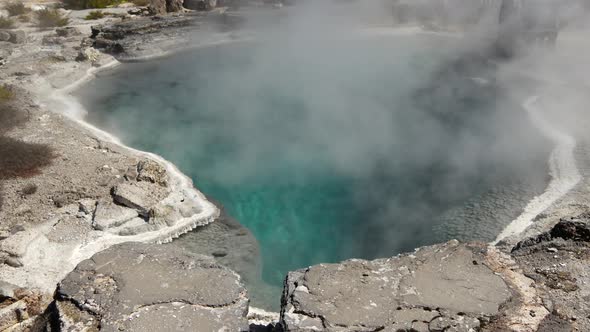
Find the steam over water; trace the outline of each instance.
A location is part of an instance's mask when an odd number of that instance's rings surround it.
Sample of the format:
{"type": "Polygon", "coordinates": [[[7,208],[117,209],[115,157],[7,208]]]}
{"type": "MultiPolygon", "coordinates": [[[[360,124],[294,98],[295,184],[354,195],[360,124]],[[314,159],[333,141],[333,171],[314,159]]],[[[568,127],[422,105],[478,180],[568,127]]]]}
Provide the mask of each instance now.
{"type": "MultiPolygon", "coordinates": [[[[367,36],[325,40],[319,37],[303,44],[291,40],[277,43],[236,44],[200,49],[154,62],[124,65],[119,71],[90,83],[80,94],[90,113],[90,121],[120,136],[128,145],[160,154],[171,161],[192,178],[199,189],[225,206],[229,214],[253,232],[260,246],[263,284],[274,286],[273,304],[261,299],[262,281],[246,278],[256,306],[278,306],[278,289],[287,271],[322,262],[334,262],[349,258],[372,258],[390,256],[423,245],[451,239],[491,241],[519,213],[527,202],[545,189],[547,178],[546,164],[550,145],[530,123],[518,100],[509,98],[495,80],[493,66],[480,56],[456,56],[454,41],[438,37],[414,36],[367,36]]],[[[221,243],[229,249],[232,243],[221,243]]],[[[189,241],[191,236],[177,241],[189,241]]]]}

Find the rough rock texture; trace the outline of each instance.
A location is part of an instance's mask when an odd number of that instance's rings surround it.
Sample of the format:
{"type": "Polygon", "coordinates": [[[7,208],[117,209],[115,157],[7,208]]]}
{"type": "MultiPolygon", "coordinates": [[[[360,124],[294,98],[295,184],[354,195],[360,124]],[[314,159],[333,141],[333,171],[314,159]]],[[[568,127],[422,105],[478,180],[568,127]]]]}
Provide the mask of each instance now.
{"type": "Polygon", "coordinates": [[[181,15],[171,15],[139,18],[110,25],[100,25],[92,27],[92,38],[94,42],[94,47],[112,55],[120,61],[133,61],[165,55],[174,51],[178,51],[190,46],[195,47],[212,43],[217,43],[221,40],[230,40],[237,37],[236,33],[231,34],[226,30],[236,28],[244,18],[237,16],[231,16],[210,12],[205,13],[196,13],[181,15]],[[220,29],[214,31],[215,26],[220,29]],[[207,24],[207,29],[203,28],[207,24]]]}
{"type": "Polygon", "coordinates": [[[181,250],[156,245],[133,243],[127,243],[112,247],[95,255],[91,259],[81,262],[59,285],[55,298],[59,322],[63,331],[80,331],[83,327],[112,331],[246,331],[248,327],[246,316],[248,309],[248,301],[245,290],[237,274],[217,264],[211,257],[191,254],[181,250]]]}
{"type": "Polygon", "coordinates": [[[3,294],[0,303],[0,330],[5,331],[12,329],[11,331],[39,331],[43,320],[40,316],[51,301],[51,297],[45,294],[20,288],[2,282],[1,286],[3,291],[10,289],[9,294],[3,294]]]}
{"type": "Polygon", "coordinates": [[[112,190],[112,195],[115,202],[124,206],[137,210],[140,215],[147,216],[151,208],[155,206],[162,198],[149,191],[150,185],[144,185],[145,182],[140,183],[126,182],[114,186],[112,190]]]}
{"type": "Polygon", "coordinates": [[[183,1],[185,0],[166,0],[166,8],[167,12],[178,12],[183,10],[183,1]]]}
{"type": "Polygon", "coordinates": [[[588,268],[590,261],[590,230],[588,215],[585,219],[564,220],[559,223],[550,231],[533,238],[521,241],[513,250],[512,255],[522,267],[526,275],[534,280],[544,305],[551,313],[541,324],[539,331],[590,331],[590,272],[588,268]]]}
{"type": "Polygon", "coordinates": [[[11,36],[9,32],[7,31],[1,31],[0,29],[0,41],[8,42],[10,40],[11,36]]]}
{"type": "Polygon", "coordinates": [[[217,5],[217,0],[185,0],[184,3],[184,7],[188,9],[195,10],[209,10],[215,8],[217,5]]]}
{"type": "Polygon", "coordinates": [[[590,331],[590,325],[590,275],[588,268],[590,257],[590,214],[582,218],[561,221],[548,232],[523,240],[515,246],[509,255],[492,246],[473,244],[460,244],[455,241],[418,249],[415,253],[375,261],[351,260],[338,264],[323,264],[288,273],[282,299],[281,324],[285,330],[292,331],[590,331]]]}
{"type": "Polygon", "coordinates": [[[165,169],[159,164],[150,160],[143,160],[138,163],[137,168],[137,175],[136,177],[138,181],[147,181],[152,183],[156,183],[162,186],[166,186],[168,181],[168,176],[165,169]]]}
{"type": "Polygon", "coordinates": [[[352,260],[339,264],[323,264],[290,273],[286,280],[282,303],[281,320],[284,327],[290,331],[318,330],[323,331],[373,331],[378,330],[393,331],[402,330],[445,331],[452,326],[454,331],[467,331],[478,328],[499,313],[499,307],[513,296],[504,280],[485,264],[487,247],[479,245],[461,245],[456,242],[450,242],[446,244],[423,248],[414,253],[391,258],[372,261],[352,260]]]}
{"type": "Polygon", "coordinates": [[[21,44],[25,42],[26,40],[26,35],[25,31],[21,30],[0,30],[0,41],[4,41],[9,42],[15,44],[21,44]]]}
{"type": "Polygon", "coordinates": [[[166,5],[166,1],[164,0],[149,0],[148,8],[151,15],[159,15],[166,14],[167,12],[166,5]]]}
{"type": "Polygon", "coordinates": [[[151,15],[162,15],[167,13],[178,12],[183,11],[183,0],[150,0],[148,5],[148,9],[151,15]]]}
{"type": "Polygon", "coordinates": [[[98,203],[95,210],[92,224],[95,229],[102,230],[122,225],[123,223],[139,216],[137,211],[123,206],[117,205],[112,202],[108,201],[104,201],[98,203]]]}

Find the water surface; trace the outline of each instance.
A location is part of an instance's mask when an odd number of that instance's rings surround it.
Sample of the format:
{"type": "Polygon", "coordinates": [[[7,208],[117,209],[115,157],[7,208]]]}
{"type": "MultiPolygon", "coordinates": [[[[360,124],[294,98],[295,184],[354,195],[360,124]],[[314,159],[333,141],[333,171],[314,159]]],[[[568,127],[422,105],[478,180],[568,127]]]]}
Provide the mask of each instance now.
{"type": "MultiPolygon", "coordinates": [[[[547,181],[546,160],[549,153],[546,140],[532,127],[525,112],[494,81],[494,67],[479,56],[456,57],[454,41],[429,37],[390,36],[329,40],[313,39],[303,44],[292,42],[224,45],[200,49],[153,62],[123,65],[118,71],[89,83],[80,93],[91,122],[118,135],[126,144],[162,155],[194,179],[196,187],[225,206],[229,215],[248,228],[259,242],[262,272],[246,278],[256,306],[277,308],[281,283],[287,271],[322,262],[335,262],[353,257],[372,258],[389,256],[423,245],[451,239],[491,241],[520,212],[528,200],[543,190],[547,181]]],[[[222,243],[208,245],[240,250],[225,236],[222,243]]],[[[182,237],[177,243],[196,241],[194,237],[182,237]]]]}

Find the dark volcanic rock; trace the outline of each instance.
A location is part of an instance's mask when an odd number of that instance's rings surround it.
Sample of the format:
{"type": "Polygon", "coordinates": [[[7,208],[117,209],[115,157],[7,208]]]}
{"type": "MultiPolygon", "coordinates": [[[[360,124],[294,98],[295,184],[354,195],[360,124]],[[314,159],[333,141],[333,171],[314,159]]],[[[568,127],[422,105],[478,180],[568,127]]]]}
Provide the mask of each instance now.
{"type": "Polygon", "coordinates": [[[190,254],[184,251],[167,246],[133,243],[126,243],[109,248],[80,263],[59,285],[55,300],[61,330],[70,331],[84,328],[111,331],[247,331],[248,325],[246,318],[248,303],[245,290],[238,275],[232,271],[219,265],[210,257],[190,254]]]}
{"type": "Polygon", "coordinates": [[[588,224],[584,222],[578,221],[561,221],[551,230],[550,234],[552,238],[561,238],[567,240],[581,241],[586,242],[590,242],[590,228],[588,224]]]}
{"type": "Polygon", "coordinates": [[[377,330],[392,331],[405,330],[434,331],[469,331],[478,329],[481,323],[498,314],[500,306],[512,297],[511,291],[502,278],[484,264],[486,247],[479,245],[464,245],[453,241],[445,244],[422,248],[413,254],[408,254],[388,259],[381,259],[372,261],[352,260],[339,264],[322,264],[290,273],[286,280],[282,301],[281,322],[287,331],[305,331],[309,330],[324,331],[372,331],[377,330]]]}

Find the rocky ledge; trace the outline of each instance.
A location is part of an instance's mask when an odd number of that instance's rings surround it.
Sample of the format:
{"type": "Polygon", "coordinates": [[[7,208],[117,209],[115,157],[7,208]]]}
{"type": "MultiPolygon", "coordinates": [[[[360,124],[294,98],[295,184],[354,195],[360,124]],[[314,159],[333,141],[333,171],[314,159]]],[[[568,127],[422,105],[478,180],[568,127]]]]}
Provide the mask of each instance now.
{"type": "MultiPolygon", "coordinates": [[[[192,254],[177,248],[152,244],[126,243],[112,247],[79,264],[59,285],[52,304],[31,326],[48,326],[65,331],[101,330],[112,331],[184,331],[188,330],[209,331],[407,331],[441,332],[500,331],[587,331],[590,327],[590,308],[587,304],[590,278],[586,270],[590,259],[590,219],[562,220],[550,231],[522,241],[508,254],[488,244],[450,242],[418,249],[414,252],[372,261],[354,259],[337,264],[322,264],[289,273],[286,279],[282,298],[280,318],[258,313],[248,306],[247,294],[237,274],[220,265],[211,257],[192,254]]],[[[39,314],[39,302],[52,301],[37,294],[20,294],[21,299],[9,305],[21,308],[23,314],[39,314]]],[[[3,308],[0,322],[13,318],[3,308]]]]}
{"type": "Polygon", "coordinates": [[[212,257],[191,254],[168,247],[135,243],[127,243],[112,247],[79,264],[58,286],[54,309],[59,321],[59,329],[63,331],[97,330],[112,331],[243,331],[248,329],[247,315],[248,303],[245,289],[236,273],[216,263],[212,257]]]}
{"type": "Polygon", "coordinates": [[[177,14],[173,15],[144,17],[132,20],[123,21],[115,24],[92,26],[92,38],[94,47],[106,53],[112,54],[118,61],[138,61],[166,55],[183,50],[189,47],[193,48],[230,41],[235,41],[238,37],[237,32],[230,32],[240,25],[242,19],[237,15],[230,15],[220,10],[216,12],[177,14]]]}
{"type": "Polygon", "coordinates": [[[375,261],[352,260],[337,264],[323,264],[288,273],[282,300],[281,324],[288,331],[518,331],[590,331],[590,307],[587,302],[590,291],[590,276],[587,269],[590,258],[590,219],[560,221],[552,230],[522,241],[508,254],[492,246],[477,243],[463,244],[453,241],[444,244],[421,248],[412,253],[375,261]]]}

